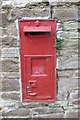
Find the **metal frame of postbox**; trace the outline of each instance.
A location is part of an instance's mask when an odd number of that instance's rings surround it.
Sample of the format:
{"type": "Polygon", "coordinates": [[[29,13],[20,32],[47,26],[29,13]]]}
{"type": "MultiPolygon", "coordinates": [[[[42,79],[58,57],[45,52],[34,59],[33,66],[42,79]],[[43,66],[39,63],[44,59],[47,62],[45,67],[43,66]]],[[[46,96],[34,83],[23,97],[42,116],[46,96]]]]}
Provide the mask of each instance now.
{"type": "Polygon", "coordinates": [[[19,22],[19,26],[20,42],[20,56],[21,70],[22,88],[22,101],[26,101],[25,102],[29,101],[36,102],[55,102],[56,100],[56,46],[56,21],[54,18],[53,20],[33,19],[21,20],[20,18],[19,22]]]}

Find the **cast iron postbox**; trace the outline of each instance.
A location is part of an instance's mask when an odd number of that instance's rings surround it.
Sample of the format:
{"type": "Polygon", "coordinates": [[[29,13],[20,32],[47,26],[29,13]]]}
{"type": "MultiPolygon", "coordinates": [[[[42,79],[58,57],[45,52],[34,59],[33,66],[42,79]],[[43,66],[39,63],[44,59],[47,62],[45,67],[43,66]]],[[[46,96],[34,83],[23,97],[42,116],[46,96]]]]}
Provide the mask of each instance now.
{"type": "Polygon", "coordinates": [[[45,101],[49,102],[52,101],[52,102],[56,101],[56,50],[55,46],[56,42],[56,20],[42,20],[39,19],[35,20],[19,20],[20,41],[20,50],[21,68],[22,86],[22,100],[25,101],[45,101]]]}

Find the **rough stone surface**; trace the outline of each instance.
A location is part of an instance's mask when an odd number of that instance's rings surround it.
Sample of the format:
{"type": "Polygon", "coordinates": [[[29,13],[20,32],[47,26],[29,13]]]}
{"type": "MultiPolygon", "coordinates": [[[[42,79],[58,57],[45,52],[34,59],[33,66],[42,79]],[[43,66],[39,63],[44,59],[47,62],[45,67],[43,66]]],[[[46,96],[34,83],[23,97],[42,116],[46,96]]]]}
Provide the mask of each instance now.
{"type": "Polygon", "coordinates": [[[64,91],[70,91],[76,89],[78,89],[78,79],[71,78],[73,79],[69,78],[60,78],[58,84],[58,86],[59,90],[64,91]]]}
{"type": "Polygon", "coordinates": [[[63,29],[66,30],[70,30],[68,31],[73,30],[79,29],[78,28],[79,23],[77,22],[71,21],[67,21],[69,22],[64,22],[64,26],[63,29]]]}
{"type": "Polygon", "coordinates": [[[51,119],[55,118],[53,119],[58,118],[63,118],[64,114],[65,113],[58,113],[46,114],[40,115],[37,113],[35,113],[31,115],[31,118],[34,118],[32,119],[37,118],[38,118],[42,119],[40,118],[45,119],[47,118],[48,119],[52,118],[51,119]]]}
{"type": "MultiPolygon", "coordinates": [[[[72,56],[77,56],[78,54],[78,47],[76,45],[73,49],[73,47],[69,47],[68,45],[68,48],[64,48],[64,46],[60,51],[59,56],[60,54],[59,59],[62,59],[66,57],[67,57],[67,59],[72,56]],[[64,56],[65,57],[63,57],[63,56],[64,56]]],[[[68,42],[68,41],[67,40],[67,42],[68,42]]],[[[77,43],[77,42],[76,41],[76,43],[77,43]]],[[[66,45],[66,44],[65,43],[65,45],[66,45]]]]}
{"type": "Polygon", "coordinates": [[[63,2],[63,0],[33,0],[12,0],[4,0],[2,1],[2,5],[0,8],[0,60],[0,97],[0,116],[3,112],[3,118],[5,117],[9,117],[13,118],[17,116],[17,117],[32,118],[77,118],[78,116],[78,104],[80,108],[80,100],[78,94],[80,84],[78,80],[78,66],[79,68],[78,61],[78,42],[79,32],[78,28],[79,24],[77,20],[79,19],[78,12],[79,14],[78,9],[79,3],[75,3],[79,1],[80,0],[67,0],[63,2]],[[19,50],[20,46],[20,41],[18,33],[18,19],[23,18],[37,18],[48,19],[51,17],[50,14],[50,5],[52,5],[53,13],[52,12],[52,17],[56,17],[58,23],[57,26],[57,37],[58,37],[62,40],[62,44],[60,50],[57,51],[58,57],[58,65],[59,63],[58,70],[58,82],[57,80],[58,85],[57,96],[56,95],[57,100],[55,103],[51,102],[52,103],[44,102],[22,102],[21,99],[21,88],[20,90],[21,85],[21,81],[20,62],[19,58],[20,56],[19,50]],[[72,3],[69,2],[71,1],[72,3]]]}
{"type": "Polygon", "coordinates": [[[57,100],[58,100],[62,101],[60,100],[64,101],[68,100],[68,91],[66,89],[65,91],[61,90],[60,92],[60,90],[58,91],[57,100]]]}
{"type": "Polygon", "coordinates": [[[15,110],[14,110],[7,113],[3,113],[3,116],[25,116],[29,115],[29,110],[24,108],[20,108],[15,110]]]}
{"type": "MultiPolygon", "coordinates": [[[[19,95],[18,93],[4,93],[0,96],[5,100],[15,100],[19,101],[20,100],[19,95]]],[[[12,90],[17,90],[15,88],[12,90]]]]}
{"type": "Polygon", "coordinates": [[[65,2],[72,3],[70,2],[76,3],[80,1],[78,0],[57,0],[59,1],[53,0],[48,0],[52,3],[56,3],[55,2],[60,5],[62,3],[67,3],[65,2]]]}
{"type": "Polygon", "coordinates": [[[35,108],[31,109],[31,113],[46,114],[55,113],[63,113],[64,112],[62,108],[51,108],[47,107],[41,108],[43,107],[37,107],[39,108],[35,108]]]}
{"type": "Polygon", "coordinates": [[[78,78],[78,70],[66,70],[64,71],[58,71],[58,75],[61,77],[74,78],[78,78]]]}
{"type": "Polygon", "coordinates": [[[0,75],[2,75],[2,79],[5,80],[15,80],[19,81],[20,76],[19,73],[20,72],[4,72],[0,75]]]}
{"type": "Polygon", "coordinates": [[[65,113],[64,119],[65,118],[78,118],[78,110],[74,110],[76,109],[72,110],[67,110],[65,113]]]}
{"type": "Polygon", "coordinates": [[[2,80],[2,91],[6,91],[4,92],[9,91],[18,91],[20,86],[19,85],[19,81],[17,80],[2,80]]]}
{"type": "Polygon", "coordinates": [[[7,11],[0,10],[0,26],[4,26],[3,27],[6,25],[7,21],[7,11]]]}
{"type": "MultiPolygon", "coordinates": [[[[74,48],[75,47],[79,48],[78,47],[78,38],[77,40],[68,42],[67,40],[61,44],[63,45],[61,46],[64,46],[68,48],[69,46],[74,48]]],[[[74,52],[74,51],[73,50],[73,52],[74,52]]]]}
{"type": "Polygon", "coordinates": [[[5,35],[7,36],[2,36],[2,43],[1,44],[3,48],[6,47],[17,47],[17,38],[14,36],[9,36],[5,35]]]}
{"type": "Polygon", "coordinates": [[[79,97],[80,93],[80,90],[72,90],[70,93],[69,102],[69,106],[73,106],[79,108],[80,108],[80,95],[79,97]]]}
{"type": "Polygon", "coordinates": [[[63,8],[63,6],[58,8],[56,6],[55,11],[55,12],[53,16],[57,18],[62,21],[74,20],[78,20],[78,8],[74,6],[68,7],[64,6],[63,8]]]}
{"type": "Polygon", "coordinates": [[[5,72],[19,72],[19,67],[18,63],[19,63],[17,58],[11,58],[13,59],[8,58],[10,59],[6,58],[2,60],[2,71],[5,72]]]}
{"type": "Polygon", "coordinates": [[[49,3],[54,5],[54,3],[58,3],[56,4],[67,2],[71,2],[75,3],[79,2],[79,0],[75,0],[77,1],[73,0],[63,0],[65,1],[61,0],[57,0],[59,1],[53,0],[26,0],[28,1],[24,0],[25,1],[20,0],[16,1],[17,0],[12,1],[14,0],[6,0],[8,1],[4,0],[2,2],[2,7],[5,8],[18,7],[24,7],[28,4],[35,3],[36,4],[38,2],[49,2],[49,3]]]}
{"type": "Polygon", "coordinates": [[[33,18],[38,17],[45,17],[49,15],[49,7],[47,6],[44,7],[43,5],[45,4],[42,5],[37,6],[35,5],[29,7],[18,9],[20,8],[16,8],[15,10],[15,8],[11,10],[8,18],[9,21],[13,21],[19,18],[26,17],[35,17],[33,18]]]}
{"type": "Polygon", "coordinates": [[[0,27],[0,37],[7,35],[7,28],[6,27],[2,28],[4,27],[0,27]]]}
{"type": "Polygon", "coordinates": [[[32,4],[36,3],[35,4],[39,2],[48,2],[48,0],[29,0],[25,1],[27,0],[21,1],[22,0],[15,1],[17,0],[11,1],[13,0],[9,0],[7,1],[3,1],[2,3],[2,7],[5,8],[18,7],[25,7],[28,3],[30,6],[31,2],[32,4]]]}
{"type": "Polygon", "coordinates": [[[7,29],[7,35],[9,36],[13,36],[17,37],[17,30],[15,20],[14,22],[10,22],[12,23],[8,22],[7,29]]]}
{"type": "Polygon", "coordinates": [[[64,61],[62,60],[61,62],[60,60],[59,69],[65,69],[63,70],[70,69],[78,69],[78,57],[76,56],[72,57],[71,57],[67,59],[64,61]]]}
{"type": "Polygon", "coordinates": [[[78,31],[77,30],[74,30],[70,31],[63,31],[61,35],[61,38],[65,40],[68,39],[68,40],[71,39],[76,39],[74,38],[78,39],[79,35],[78,31]]]}

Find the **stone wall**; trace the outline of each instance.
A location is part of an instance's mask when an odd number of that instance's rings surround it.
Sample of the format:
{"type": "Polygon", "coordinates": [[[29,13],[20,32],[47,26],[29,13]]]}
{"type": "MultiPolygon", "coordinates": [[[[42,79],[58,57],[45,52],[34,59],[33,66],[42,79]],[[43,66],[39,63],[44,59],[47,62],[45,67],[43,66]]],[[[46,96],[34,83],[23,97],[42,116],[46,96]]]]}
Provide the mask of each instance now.
{"type": "Polygon", "coordinates": [[[47,1],[32,3],[28,1],[29,2],[23,2],[23,4],[18,0],[18,2],[13,1],[9,0],[10,1],[5,1],[3,0],[1,5],[0,16],[1,21],[0,22],[0,89],[0,97],[1,95],[0,102],[0,113],[3,118],[33,118],[37,117],[44,118],[78,118],[78,104],[80,103],[80,99],[78,95],[79,91],[78,80],[78,41],[79,37],[78,28],[78,21],[79,17],[78,15],[79,1],[63,2],[54,2],[50,1],[50,3],[47,1]],[[53,13],[52,17],[56,17],[57,20],[59,25],[57,31],[57,35],[63,40],[61,49],[57,51],[59,63],[58,72],[59,79],[58,80],[58,87],[57,102],[53,103],[49,103],[45,102],[46,103],[40,102],[42,103],[34,102],[26,102],[26,103],[21,101],[21,84],[20,63],[19,56],[20,58],[19,47],[19,38],[18,33],[17,22],[19,18],[28,17],[32,18],[41,17],[42,19],[46,18],[49,19],[50,17],[50,5],[52,5],[53,13]]]}

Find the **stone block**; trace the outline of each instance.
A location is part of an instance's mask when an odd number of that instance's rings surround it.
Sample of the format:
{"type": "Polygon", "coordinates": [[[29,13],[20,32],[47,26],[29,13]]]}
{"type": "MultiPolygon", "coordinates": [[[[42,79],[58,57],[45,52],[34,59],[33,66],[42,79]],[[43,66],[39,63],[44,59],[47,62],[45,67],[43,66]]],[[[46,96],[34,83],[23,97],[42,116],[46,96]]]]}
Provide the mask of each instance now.
{"type": "Polygon", "coordinates": [[[17,58],[11,58],[13,59],[9,58],[8,59],[6,58],[2,60],[2,71],[5,72],[19,72],[19,63],[17,58]]]}
{"type": "Polygon", "coordinates": [[[61,3],[66,4],[68,1],[68,4],[72,2],[75,3],[79,2],[79,0],[63,0],[65,1],[61,0],[57,0],[59,1],[53,0],[49,0],[51,4],[55,5],[52,3],[56,2],[58,6],[58,3],[60,6],[61,3]]]}
{"type": "Polygon", "coordinates": [[[27,5],[35,3],[35,4],[38,3],[42,2],[40,3],[45,2],[49,2],[51,5],[55,2],[58,4],[66,2],[70,2],[70,3],[72,2],[77,3],[75,2],[79,2],[79,0],[74,1],[76,0],[63,0],[65,1],[61,0],[57,0],[59,1],[53,0],[26,0],[28,1],[24,0],[25,1],[20,0],[16,1],[17,0],[11,1],[13,0],[6,0],[8,1],[4,0],[3,0],[2,5],[3,8],[11,8],[11,6],[14,7],[25,7],[27,5]]]}
{"type": "Polygon", "coordinates": [[[18,108],[20,109],[16,109],[12,111],[1,114],[4,116],[28,116],[30,112],[29,109],[25,108],[18,108]]]}
{"type": "Polygon", "coordinates": [[[63,31],[60,33],[60,37],[62,40],[69,39],[67,40],[71,39],[69,37],[69,31],[63,31]]]}
{"type": "Polygon", "coordinates": [[[2,80],[2,91],[6,91],[4,92],[11,91],[19,91],[20,87],[19,82],[18,80],[2,80]]]}
{"type": "Polygon", "coordinates": [[[79,108],[80,104],[80,99],[79,94],[80,96],[80,90],[74,90],[70,92],[69,101],[69,105],[73,106],[71,105],[75,106],[78,106],[79,108]]]}
{"type": "MultiPolygon", "coordinates": [[[[59,58],[60,59],[64,59],[63,58],[63,57],[67,57],[67,59],[70,57],[74,56],[78,56],[78,46],[70,47],[69,46],[64,48],[64,47],[63,45],[60,51],[59,58]],[[61,58],[61,57],[62,57],[62,58],[61,58]]],[[[67,43],[67,42],[66,41],[66,43],[67,43]]],[[[73,43],[74,43],[74,42],[73,41],[73,43]]],[[[76,43],[77,43],[77,42],[76,41],[76,43]]],[[[64,44],[64,43],[63,42],[63,44],[64,44]]]]}
{"type": "MultiPolygon", "coordinates": [[[[12,36],[12,35],[16,37],[18,36],[18,33],[17,33],[16,23],[15,22],[13,22],[11,24],[7,24],[7,33],[8,33],[8,36],[12,36]]],[[[19,14],[19,13],[18,13],[19,14]]],[[[14,18],[14,17],[13,18],[14,18]]],[[[9,23],[10,23],[10,22],[9,23]]]]}
{"type": "MultiPolygon", "coordinates": [[[[2,48],[6,47],[18,47],[17,43],[18,41],[17,42],[17,37],[13,36],[4,35],[6,36],[2,36],[2,48]]],[[[15,49],[16,48],[14,48],[14,49],[15,49]]]]}
{"type": "Polygon", "coordinates": [[[0,37],[2,34],[2,27],[0,27],[0,37]]]}
{"type": "MultiPolygon", "coordinates": [[[[0,70],[2,72],[2,62],[0,58],[0,70]]],[[[1,51],[0,51],[1,52],[1,51]]],[[[1,53],[0,54],[1,54],[1,53]]],[[[0,55],[1,56],[1,55],[0,55]]]]}
{"type": "Polygon", "coordinates": [[[54,103],[47,103],[50,105],[48,106],[52,108],[63,107],[67,107],[68,101],[67,100],[59,101],[58,100],[54,103]]]}
{"type": "Polygon", "coordinates": [[[79,36],[79,32],[75,31],[69,31],[69,38],[78,38],[79,36]]]}
{"type": "Polygon", "coordinates": [[[55,118],[59,119],[57,118],[63,118],[64,114],[65,113],[55,113],[49,114],[45,114],[39,115],[37,112],[32,115],[30,117],[34,119],[39,119],[44,120],[42,119],[47,119],[51,120],[52,119],[57,119],[55,118]]]}
{"type": "Polygon", "coordinates": [[[75,70],[73,69],[78,69],[79,65],[78,67],[78,57],[76,56],[71,56],[65,60],[63,59],[62,61],[60,58],[59,63],[59,69],[62,70],[69,70],[70,69],[75,70]]]}
{"type": "Polygon", "coordinates": [[[9,0],[7,1],[3,0],[2,4],[2,8],[5,9],[11,9],[13,7],[12,4],[13,2],[9,0]]]}
{"type": "Polygon", "coordinates": [[[78,110],[74,109],[72,109],[65,111],[64,119],[65,118],[78,118],[78,110]]]}
{"type": "Polygon", "coordinates": [[[67,91],[70,91],[76,89],[78,89],[78,79],[70,78],[61,78],[63,77],[59,78],[58,87],[59,92],[60,91],[65,91],[63,92],[67,91]]]}
{"type": "MultiPolygon", "coordinates": [[[[2,27],[2,13],[0,13],[0,27],[2,27]]],[[[1,9],[0,8],[0,10],[1,10],[1,9]]]]}
{"type": "Polygon", "coordinates": [[[3,36],[7,35],[7,28],[0,27],[0,37],[3,36]]]}
{"type": "MultiPolygon", "coordinates": [[[[54,11],[53,16],[57,18],[58,19],[63,22],[64,21],[69,21],[70,19],[70,21],[74,20],[78,20],[78,7],[74,5],[70,7],[63,6],[59,7],[55,7],[55,13],[54,11]]],[[[53,9],[54,9],[54,8],[53,7],[53,9]]]]}
{"type": "Polygon", "coordinates": [[[35,4],[30,6],[26,6],[26,8],[16,8],[12,9],[9,16],[8,15],[8,20],[11,21],[13,21],[19,18],[27,17],[28,19],[28,17],[32,18],[39,17],[43,17],[41,18],[49,16],[49,6],[45,5],[44,6],[45,2],[44,4],[38,4],[40,5],[35,4]]]}
{"type": "Polygon", "coordinates": [[[19,58],[19,48],[17,47],[12,47],[10,48],[3,48],[2,51],[2,56],[0,57],[7,58],[15,58],[15,57],[19,58]]]}
{"type": "Polygon", "coordinates": [[[44,105],[39,102],[31,102],[27,103],[29,102],[24,102],[22,106],[21,107],[25,106],[25,107],[30,109],[42,106],[43,107],[47,106],[45,105],[44,105]]]}
{"type": "Polygon", "coordinates": [[[32,108],[30,111],[31,114],[38,113],[38,116],[40,114],[44,114],[57,113],[63,113],[64,112],[62,108],[59,107],[55,108],[43,107],[44,108],[40,107],[39,107],[37,108],[32,108]]]}
{"type": "Polygon", "coordinates": [[[70,93],[70,95],[69,100],[78,99],[79,96],[78,95],[80,94],[80,90],[72,90],[70,93]]]}
{"type": "Polygon", "coordinates": [[[61,38],[61,39],[65,40],[66,39],[71,40],[71,39],[75,40],[73,39],[78,39],[79,35],[79,31],[78,33],[77,30],[74,30],[70,31],[63,31],[60,36],[61,38]]]}
{"type": "Polygon", "coordinates": [[[7,100],[15,100],[19,101],[20,99],[19,93],[6,93],[8,92],[4,93],[1,95],[2,99],[7,100]]]}
{"type": "Polygon", "coordinates": [[[20,101],[5,99],[7,100],[1,99],[0,100],[0,108],[1,106],[4,107],[4,111],[7,112],[11,111],[17,108],[21,107],[22,103],[20,101]]]}
{"type": "Polygon", "coordinates": [[[66,91],[58,91],[57,98],[57,100],[62,101],[66,101],[68,96],[68,92],[66,91]]]}
{"type": "Polygon", "coordinates": [[[20,73],[18,72],[2,72],[2,79],[5,80],[19,80],[20,76],[20,73]]]}
{"type": "Polygon", "coordinates": [[[29,0],[25,1],[27,0],[21,1],[22,0],[15,1],[17,0],[11,1],[13,0],[6,0],[8,1],[4,0],[2,3],[2,8],[6,8],[17,7],[25,7],[26,5],[31,3],[40,1],[41,2],[43,0],[37,0],[39,1],[33,0],[29,0]]]}
{"type": "Polygon", "coordinates": [[[69,105],[75,106],[73,107],[77,106],[77,108],[80,108],[80,99],[75,99],[71,101],[70,100],[69,105]]]}
{"type": "Polygon", "coordinates": [[[58,75],[59,77],[63,77],[64,79],[64,77],[69,78],[78,78],[78,70],[66,70],[62,71],[58,71],[58,75]]]}
{"type": "Polygon", "coordinates": [[[77,30],[79,25],[80,24],[76,21],[67,21],[69,22],[64,22],[63,27],[64,30],[77,30]]]}
{"type": "MultiPolygon", "coordinates": [[[[0,92],[2,91],[2,79],[0,74],[0,92]]],[[[1,74],[1,73],[0,73],[1,74]]],[[[1,95],[0,95],[1,96],[1,95]]]]}
{"type": "Polygon", "coordinates": [[[7,11],[5,10],[4,12],[1,8],[0,13],[0,26],[4,26],[3,27],[7,24],[8,21],[7,20],[7,11]]]}
{"type": "Polygon", "coordinates": [[[43,117],[48,119],[52,118],[50,119],[55,119],[60,118],[58,119],[63,118],[64,114],[65,113],[55,113],[51,114],[47,114],[42,116],[43,119],[43,117]]]}
{"type": "Polygon", "coordinates": [[[77,47],[78,49],[78,38],[76,42],[76,39],[75,41],[71,41],[67,40],[69,41],[65,40],[62,42],[62,47],[66,46],[65,47],[67,50],[69,46],[70,47],[73,47],[71,48],[77,47]]]}
{"type": "Polygon", "coordinates": [[[80,40],[77,38],[71,38],[67,39],[65,38],[64,37],[63,42],[64,40],[68,42],[68,41],[72,41],[75,42],[76,40],[76,42],[80,40]]]}

